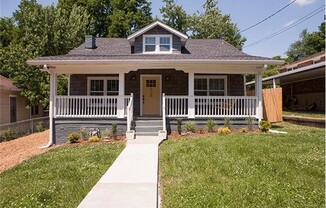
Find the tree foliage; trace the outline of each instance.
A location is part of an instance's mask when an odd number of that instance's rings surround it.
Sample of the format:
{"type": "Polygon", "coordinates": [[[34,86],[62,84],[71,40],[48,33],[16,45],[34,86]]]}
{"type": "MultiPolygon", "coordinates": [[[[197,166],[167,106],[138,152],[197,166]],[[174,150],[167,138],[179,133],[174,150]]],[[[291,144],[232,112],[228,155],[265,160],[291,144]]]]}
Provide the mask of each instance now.
{"type": "Polygon", "coordinates": [[[177,30],[181,32],[186,33],[188,32],[189,23],[188,18],[189,20],[189,17],[186,12],[181,5],[176,5],[176,4],[174,0],[163,0],[163,1],[165,4],[166,5],[159,9],[163,17],[162,22],[177,30]]]}
{"type": "Polygon", "coordinates": [[[325,50],[325,22],[322,22],[317,31],[310,33],[306,30],[308,29],[303,30],[300,34],[299,40],[298,40],[291,44],[289,48],[286,53],[288,57],[288,62],[291,62],[302,58],[316,53],[325,50]]]}
{"type": "Polygon", "coordinates": [[[203,6],[204,10],[202,13],[198,12],[194,14],[191,18],[191,24],[190,30],[192,38],[203,39],[207,38],[208,39],[212,39],[216,38],[218,39],[222,39],[228,42],[238,48],[241,49],[246,39],[245,37],[242,37],[236,24],[232,23],[230,15],[226,14],[222,14],[220,10],[218,9],[216,0],[207,0],[203,6]]]}
{"type": "MultiPolygon", "coordinates": [[[[0,73],[12,79],[17,87],[21,89],[21,95],[27,98],[29,106],[40,103],[44,106],[48,105],[49,89],[49,77],[47,73],[39,70],[40,67],[30,66],[26,65],[27,60],[42,56],[48,56],[66,54],[68,51],[77,46],[83,41],[86,30],[89,23],[89,16],[85,10],[77,6],[73,6],[72,10],[69,13],[66,9],[57,8],[53,5],[45,7],[39,4],[34,0],[22,0],[17,11],[13,15],[13,21],[7,21],[6,28],[14,28],[10,33],[14,34],[10,39],[10,43],[4,44],[0,49],[1,54],[0,63],[0,73]]],[[[59,85],[59,93],[64,92],[64,85],[59,85]]],[[[60,76],[59,83],[65,82],[66,78],[60,76]]]]}
{"type": "Polygon", "coordinates": [[[108,30],[108,37],[117,37],[121,38],[126,37],[131,34],[151,23],[152,19],[151,14],[151,3],[146,0],[111,0],[111,6],[112,10],[110,15],[108,16],[110,23],[108,30]]]}

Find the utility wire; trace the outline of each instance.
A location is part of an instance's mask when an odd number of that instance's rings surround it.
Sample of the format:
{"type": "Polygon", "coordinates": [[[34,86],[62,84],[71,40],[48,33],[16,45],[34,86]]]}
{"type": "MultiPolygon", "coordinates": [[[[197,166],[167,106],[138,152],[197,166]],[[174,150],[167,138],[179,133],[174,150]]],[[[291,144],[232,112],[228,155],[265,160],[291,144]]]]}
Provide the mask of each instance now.
{"type": "Polygon", "coordinates": [[[245,29],[240,31],[240,33],[244,32],[264,22],[277,14],[292,4],[298,0],[294,0],[292,1],[288,4],[274,13],[267,17],[255,24],[245,29]]]}
{"type": "Polygon", "coordinates": [[[247,48],[260,43],[268,40],[272,38],[285,32],[290,29],[307,20],[318,14],[324,10],[325,10],[325,5],[322,6],[312,12],[296,21],[284,28],[264,38],[250,44],[243,47],[243,48],[247,48]]]}

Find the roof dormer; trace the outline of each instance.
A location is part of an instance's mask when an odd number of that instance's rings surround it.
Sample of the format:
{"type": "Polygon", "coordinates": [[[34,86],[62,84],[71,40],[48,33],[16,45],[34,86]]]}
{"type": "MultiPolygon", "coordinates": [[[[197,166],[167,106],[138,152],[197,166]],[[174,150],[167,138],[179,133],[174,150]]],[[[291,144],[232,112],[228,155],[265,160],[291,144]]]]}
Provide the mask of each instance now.
{"type": "Polygon", "coordinates": [[[135,53],[154,54],[181,53],[181,47],[184,47],[188,38],[188,36],[170,27],[169,26],[158,21],[157,21],[145,27],[131,35],[126,38],[134,49],[135,53]]]}

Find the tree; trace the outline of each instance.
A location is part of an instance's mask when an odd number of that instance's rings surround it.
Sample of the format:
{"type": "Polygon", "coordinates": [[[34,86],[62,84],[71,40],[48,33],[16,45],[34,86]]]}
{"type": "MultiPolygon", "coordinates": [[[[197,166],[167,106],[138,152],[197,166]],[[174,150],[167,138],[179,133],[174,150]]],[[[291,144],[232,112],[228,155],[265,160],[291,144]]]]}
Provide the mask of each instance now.
{"type": "Polygon", "coordinates": [[[322,22],[317,31],[310,33],[306,29],[301,32],[298,40],[291,44],[289,48],[286,53],[288,57],[287,61],[290,62],[297,60],[316,53],[325,50],[325,22],[322,22]]]}
{"type": "Polygon", "coordinates": [[[108,37],[115,37],[124,38],[147,25],[152,21],[151,12],[151,3],[146,0],[112,0],[111,3],[112,13],[108,17],[111,23],[108,29],[108,37]]]}
{"type": "Polygon", "coordinates": [[[216,38],[218,39],[222,39],[228,42],[238,48],[241,49],[246,39],[245,37],[242,37],[236,24],[232,23],[230,15],[226,14],[226,15],[222,14],[220,10],[217,7],[217,0],[206,0],[205,4],[203,5],[204,11],[203,13],[196,12],[191,18],[191,25],[190,29],[192,38],[204,39],[205,38],[212,39],[216,38]]]}
{"type": "Polygon", "coordinates": [[[163,20],[162,18],[163,23],[164,23],[181,32],[186,33],[188,32],[188,18],[189,18],[182,6],[176,4],[174,0],[163,0],[163,1],[165,4],[165,6],[159,9],[162,14],[163,20]]]}
{"type": "Polygon", "coordinates": [[[106,37],[108,34],[108,28],[110,24],[110,20],[106,17],[111,13],[111,0],[59,0],[58,3],[58,8],[64,9],[65,10],[69,12],[73,10],[73,6],[78,6],[86,10],[92,20],[92,25],[88,25],[93,28],[94,30],[93,35],[100,37],[106,37]]]}
{"type": "MultiPolygon", "coordinates": [[[[40,103],[44,106],[48,105],[49,89],[49,77],[47,73],[39,70],[40,67],[30,66],[26,65],[27,60],[42,56],[48,56],[65,54],[70,50],[83,42],[86,31],[89,24],[89,16],[85,10],[75,5],[70,12],[63,9],[52,6],[44,7],[33,0],[22,0],[17,11],[13,15],[14,24],[17,28],[16,32],[18,35],[11,38],[10,44],[6,47],[1,48],[0,69],[1,74],[5,74],[11,78],[16,86],[21,89],[21,95],[27,98],[28,102],[27,105],[30,106],[40,103]]],[[[62,76],[59,79],[59,84],[65,82],[66,78],[62,76]]],[[[59,85],[59,93],[64,91],[64,85],[59,85]]]]}

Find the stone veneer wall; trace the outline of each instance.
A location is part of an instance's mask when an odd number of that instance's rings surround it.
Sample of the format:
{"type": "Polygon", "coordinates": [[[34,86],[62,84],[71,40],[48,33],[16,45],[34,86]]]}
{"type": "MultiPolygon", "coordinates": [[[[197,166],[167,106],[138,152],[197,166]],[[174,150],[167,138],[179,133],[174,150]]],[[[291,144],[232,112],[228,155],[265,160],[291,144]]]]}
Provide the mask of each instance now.
{"type": "Polygon", "coordinates": [[[127,128],[127,123],[126,119],[116,119],[96,118],[58,118],[54,119],[54,133],[55,143],[58,144],[62,144],[67,142],[67,138],[70,133],[75,132],[79,133],[81,135],[82,128],[88,131],[92,128],[99,128],[102,133],[107,129],[111,132],[113,123],[117,124],[117,135],[125,135],[127,128]]]}

